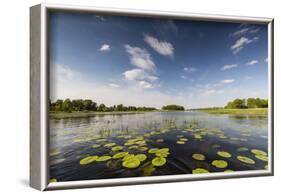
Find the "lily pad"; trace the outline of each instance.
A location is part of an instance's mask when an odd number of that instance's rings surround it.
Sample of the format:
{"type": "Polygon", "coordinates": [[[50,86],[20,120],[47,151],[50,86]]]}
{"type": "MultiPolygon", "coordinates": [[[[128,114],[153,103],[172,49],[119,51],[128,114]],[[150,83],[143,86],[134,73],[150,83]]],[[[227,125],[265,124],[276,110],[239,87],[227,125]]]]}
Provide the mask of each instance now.
{"type": "Polygon", "coordinates": [[[136,156],[133,154],[127,154],[122,160],[124,161],[132,158],[136,156]]]}
{"type": "Polygon", "coordinates": [[[156,169],[153,165],[148,165],[150,166],[146,166],[143,171],[143,176],[151,176],[156,169]]]}
{"type": "Polygon", "coordinates": [[[109,143],[107,144],[106,144],[103,146],[107,148],[115,146],[117,144],[115,143],[109,143]]]}
{"type": "Polygon", "coordinates": [[[111,159],[113,157],[109,156],[105,155],[106,156],[101,156],[97,159],[96,160],[97,162],[101,162],[106,161],[111,159]]]}
{"type": "Polygon", "coordinates": [[[251,152],[256,155],[260,155],[267,156],[267,153],[261,150],[256,149],[252,149],[251,152]]]}
{"type": "Polygon", "coordinates": [[[101,146],[99,144],[96,144],[92,145],[92,148],[99,148],[101,146]]]}
{"type": "Polygon", "coordinates": [[[160,150],[157,148],[152,148],[150,149],[149,149],[148,153],[153,154],[154,154],[158,151],[156,150],[160,150]]]}
{"type": "Polygon", "coordinates": [[[118,152],[120,153],[116,153],[115,156],[114,154],[112,158],[115,159],[117,159],[122,158],[130,153],[127,152],[118,152]]]}
{"type": "Polygon", "coordinates": [[[128,149],[137,149],[139,147],[135,145],[132,146],[128,147],[128,149]]]}
{"type": "Polygon", "coordinates": [[[138,150],[143,151],[145,151],[149,149],[146,147],[139,147],[138,150]]]}
{"type": "Polygon", "coordinates": [[[228,164],[226,161],[222,160],[214,160],[212,163],[212,165],[218,168],[225,168],[229,165],[228,164]]]}
{"type": "Polygon", "coordinates": [[[130,168],[137,168],[140,164],[140,160],[138,158],[134,157],[132,157],[132,158],[124,160],[122,164],[123,167],[130,168]]]}
{"type": "Polygon", "coordinates": [[[95,161],[100,157],[97,156],[88,156],[80,160],[80,165],[86,165],[95,161]]]}
{"type": "Polygon", "coordinates": [[[192,155],[192,157],[193,159],[202,161],[205,160],[205,156],[202,154],[196,154],[198,153],[192,155]]]}
{"type": "Polygon", "coordinates": [[[186,138],[181,138],[178,140],[183,141],[188,141],[188,139],[186,138]]]}
{"type": "Polygon", "coordinates": [[[249,151],[248,150],[248,148],[246,147],[240,147],[236,150],[239,152],[249,151]]]}
{"type": "Polygon", "coordinates": [[[152,160],[152,164],[155,166],[162,166],[168,161],[163,157],[157,157],[152,160]]]}
{"type": "Polygon", "coordinates": [[[147,157],[145,154],[138,154],[135,156],[138,160],[139,159],[140,162],[145,161],[147,157]]]}
{"type": "Polygon", "coordinates": [[[123,149],[123,147],[121,146],[116,146],[112,148],[112,151],[119,151],[123,149]]]}
{"type": "Polygon", "coordinates": [[[57,182],[57,179],[55,178],[53,178],[49,180],[50,183],[57,182]]]}
{"type": "Polygon", "coordinates": [[[193,170],[192,169],[192,174],[196,174],[209,173],[209,171],[205,169],[201,168],[197,168],[193,170]]]}
{"type": "Polygon", "coordinates": [[[255,164],[255,161],[248,157],[239,155],[238,157],[237,155],[237,159],[242,162],[248,164],[255,164]]]}
{"type": "Polygon", "coordinates": [[[255,155],[256,158],[263,161],[268,161],[268,156],[264,155],[255,155]]]}
{"type": "Polygon", "coordinates": [[[222,157],[226,158],[230,158],[231,156],[231,154],[225,151],[218,151],[217,154],[222,157]]]}
{"type": "Polygon", "coordinates": [[[156,142],[161,143],[165,141],[162,139],[157,139],[156,142]]]}
{"type": "Polygon", "coordinates": [[[177,141],[176,143],[181,145],[185,144],[185,141],[177,141]]]}

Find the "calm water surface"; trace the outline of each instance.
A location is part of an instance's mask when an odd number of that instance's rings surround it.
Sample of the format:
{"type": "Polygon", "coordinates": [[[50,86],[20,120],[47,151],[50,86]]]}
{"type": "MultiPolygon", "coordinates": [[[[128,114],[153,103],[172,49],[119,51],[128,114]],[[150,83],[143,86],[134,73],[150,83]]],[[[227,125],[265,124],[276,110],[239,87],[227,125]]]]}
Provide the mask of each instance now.
{"type": "Polygon", "coordinates": [[[54,178],[58,181],[67,181],[99,179],[129,177],[186,174],[190,174],[194,169],[201,168],[213,172],[223,172],[227,170],[239,171],[248,170],[265,169],[267,164],[266,160],[261,160],[255,157],[251,150],[256,149],[267,152],[268,134],[268,118],[264,116],[217,115],[198,112],[152,112],[154,113],[111,115],[100,115],[88,118],[50,119],[50,178],[54,178]],[[95,161],[86,165],[81,165],[80,160],[88,156],[102,156],[106,155],[111,156],[122,151],[132,154],[145,154],[147,157],[138,167],[130,169],[122,166],[122,158],[118,159],[110,159],[106,161],[95,161]],[[152,153],[147,152],[152,148],[169,148],[169,153],[165,158],[167,162],[161,166],[154,166],[151,162],[156,156],[152,153]],[[220,168],[211,164],[215,160],[223,160],[227,162],[227,167],[220,168]],[[247,157],[254,160],[255,164],[250,164],[237,160],[238,155],[247,157]],[[205,160],[200,161],[193,158],[192,155],[197,153],[205,156],[205,160]],[[217,151],[225,151],[231,154],[231,157],[227,158],[218,155],[217,151]],[[114,146],[122,146],[122,150],[112,151],[114,146]],[[114,143],[117,145],[112,146],[108,143],[114,143]],[[100,147],[93,148],[93,144],[100,147]],[[128,141],[132,143],[126,144],[128,141]]]}

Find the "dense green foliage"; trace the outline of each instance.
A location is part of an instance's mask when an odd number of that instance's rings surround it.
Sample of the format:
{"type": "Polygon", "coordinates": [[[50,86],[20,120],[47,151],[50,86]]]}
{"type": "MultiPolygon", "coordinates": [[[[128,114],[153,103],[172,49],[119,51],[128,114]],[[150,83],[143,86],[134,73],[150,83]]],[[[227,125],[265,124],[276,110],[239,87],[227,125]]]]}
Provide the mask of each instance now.
{"type": "Polygon", "coordinates": [[[225,108],[230,109],[236,109],[253,108],[267,108],[268,106],[268,101],[267,99],[253,98],[249,98],[247,99],[236,99],[232,101],[228,102],[228,103],[225,107],[225,108]]]}
{"type": "Polygon", "coordinates": [[[107,107],[105,104],[99,104],[99,105],[91,100],[88,99],[84,100],[80,99],[72,100],[68,99],[62,100],[60,99],[55,102],[50,102],[50,111],[57,112],[64,112],[83,111],[90,111],[107,112],[111,112],[118,111],[116,112],[129,111],[153,111],[157,109],[153,107],[143,107],[129,106],[125,106],[121,104],[107,107]]]}
{"type": "Polygon", "coordinates": [[[162,110],[172,110],[183,111],[184,109],[184,107],[183,106],[175,105],[166,105],[168,106],[164,106],[163,105],[162,110]]]}

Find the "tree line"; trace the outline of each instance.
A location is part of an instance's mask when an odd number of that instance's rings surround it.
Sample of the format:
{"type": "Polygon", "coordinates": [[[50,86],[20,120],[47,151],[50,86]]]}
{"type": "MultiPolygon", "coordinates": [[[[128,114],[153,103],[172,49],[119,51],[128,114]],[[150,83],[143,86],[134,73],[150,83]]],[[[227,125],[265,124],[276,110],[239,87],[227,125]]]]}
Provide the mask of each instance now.
{"type": "Polygon", "coordinates": [[[62,100],[60,99],[54,102],[50,102],[50,111],[57,112],[64,112],[83,111],[94,111],[101,112],[128,111],[153,111],[157,109],[153,107],[148,107],[142,106],[144,107],[129,106],[125,106],[122,104],[115,105],[111,106],[106,106],[104,103],[98,104],[89,99],[84,99],[86,100],[80,99],[72,100],[68,99],[62,100]]]}
{"type": "Polygon", "coordinates": [[[175,105],[165,105],[167,106],[163,106],[162,109],[163,110],[170,110],[183,111],[184,109],[184,107],[183,106],[175,105]]]}
{"type": "Polygon", "coordinates": [[[225,108],[232,109],[238,109],[255,108],[268,108],[268,101],[267,99],[253,98],[249,98],[247,99],[236,99],[227,103],[227,106],[226,104],[225,108]]]}

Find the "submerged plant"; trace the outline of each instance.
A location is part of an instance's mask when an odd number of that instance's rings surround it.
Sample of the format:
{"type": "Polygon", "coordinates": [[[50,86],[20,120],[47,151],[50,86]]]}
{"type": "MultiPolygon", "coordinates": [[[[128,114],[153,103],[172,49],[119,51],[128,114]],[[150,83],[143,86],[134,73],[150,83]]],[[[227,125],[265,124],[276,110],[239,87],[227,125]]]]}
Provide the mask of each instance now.
{"type": "Polygon", "coordinates": [[[193,159],[202,161],[205,160],[205,156],[202,154],[196,154],[198,153],[192,155],[192,157],[193,159]]]}
{"type": "Polygon", "coordinates": [[[255,164],[255,161],[248,157],[239,155],[238,157],[237,155],[237,159],[242,162],[248,164],[255,164]]]}
{"type": "Polygon", "coordinates": [[[80,165],[86,165],[93,162],[99,158],[98,156],[88,156],[80,160],[80,165]]]}
{"type": "Polygon", "coordinates": [[[196,174],[209,173],[209,171],[205,169],[201,168],[197,168],[193,170],[192,169],[192,174],[196,174]]]}
{"type": "Polygon", "coordinates": [[[222,160],[214,160],[212,163],[212,165],[218,168],[225,168],[229,165],[228,164],[226,161],[222,160]]]}
{"type": "Polygon", "coordinates": [[[231,156],[231,154],[225,151],[218,151],[217,154],[222,157],[226,158],[230,158],[231,156]]]}

